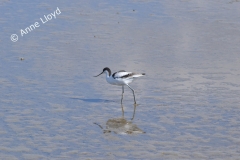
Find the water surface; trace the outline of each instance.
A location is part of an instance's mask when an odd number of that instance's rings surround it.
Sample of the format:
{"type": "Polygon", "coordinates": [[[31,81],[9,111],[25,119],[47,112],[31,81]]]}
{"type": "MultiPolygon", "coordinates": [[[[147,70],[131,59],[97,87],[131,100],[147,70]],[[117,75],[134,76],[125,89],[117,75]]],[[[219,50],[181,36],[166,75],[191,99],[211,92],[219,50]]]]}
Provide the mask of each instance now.
{"type": "Polygon", "coordinates": [[[69,3],[61,1],[2,1],[0,3],[0,25],[2,29],[1,35],[0,82],[1,93],[0,98],[0,159],[7,159],[238,159],[240,155],[240,98],[240,58],[239,54],[240,30],[240,2],[228,0],[198,1],[194,0],[182,1],[157,1],[151,0],[114,2],[76,1],[69,3]],[[103,76],[97,78],[93,77],[101,72],[104,67],[109,67],[114,71],[123,70],[146,73],[145,77],[140,78],[132,83],[131,87],[135,89],[137,104],[134,118],[131,122],[134,110],[132,92],[126,87],[124,95],[124,123],[128,121],[146,133],[122,134],[115,132],[105,133],[96,123],[106,129],[109,120],[122,118],[121,93],[121,87],[108,85],[103,76]],[[19,31],[29,26],[43,17],[55,11],[57,7],[61,10],[61,14],[22,37],[19,31]],[[11,42],[10,37],[15,32],[19,37],[18,42],[11,42]]]}

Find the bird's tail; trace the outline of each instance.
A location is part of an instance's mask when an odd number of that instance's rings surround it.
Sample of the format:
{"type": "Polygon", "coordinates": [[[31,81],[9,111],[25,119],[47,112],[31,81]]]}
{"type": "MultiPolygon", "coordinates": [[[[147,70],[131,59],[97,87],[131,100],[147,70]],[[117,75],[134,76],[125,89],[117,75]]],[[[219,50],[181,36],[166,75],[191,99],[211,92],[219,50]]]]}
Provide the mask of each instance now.
{"type": "Polygon", "coordinates": [[[146,75],[145,73],[140,73],[142,74],[134,74],[132,77],[136,78],[139,77],[146,75]]]}

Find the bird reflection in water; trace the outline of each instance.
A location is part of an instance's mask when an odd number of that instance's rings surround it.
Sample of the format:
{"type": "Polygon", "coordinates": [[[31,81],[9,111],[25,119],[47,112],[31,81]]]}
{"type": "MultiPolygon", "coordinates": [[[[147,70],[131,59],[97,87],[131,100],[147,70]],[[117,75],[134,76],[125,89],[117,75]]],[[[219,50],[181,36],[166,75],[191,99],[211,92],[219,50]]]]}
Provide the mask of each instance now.
{"type": "Polygon", "coordinates": [[[103,133],[110,133],[112,132],[118,134],[135,134],[146,133],[139,128],[138,128],[136,124],[133,124],[132,120],[133,120],[135,115],[136,105],[134,105],[134,109],[133,116],[131,120],[132,121],[127,121],[124,117],[124,109],[122,104],[122,116],[121,118],[117,118],[109,119],[106,123],[106,129],[103,128],[100,124],[94,123],[95,124],[99,126],[103,131],[103,133]]]}

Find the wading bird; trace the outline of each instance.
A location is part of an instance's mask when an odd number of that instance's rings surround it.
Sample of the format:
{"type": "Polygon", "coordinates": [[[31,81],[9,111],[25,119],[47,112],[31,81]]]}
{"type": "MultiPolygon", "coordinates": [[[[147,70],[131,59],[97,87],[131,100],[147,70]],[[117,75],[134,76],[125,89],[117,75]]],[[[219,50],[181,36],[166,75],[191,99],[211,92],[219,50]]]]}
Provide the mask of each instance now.
{"type": "Polygon", "coordinates": [[[122,86],[122,95],[121,104],[123,100],[124,86],[125,85],[126,85],[132,90],[134,99],[134,103],[136,104],[135,95],[134,90],[129,86],[129,82],[130,83],[135,79],[133,78],[137,78],[145,75],[145,73],[138,74],[136,73],[129,72],[122,70],[119,71],[114,73],[111,76],[111,70],[107,67],[105,67],[101,73],[98,75],[93,77],[98,77],[100,75],[104,73],[106,74],[106,81],[111,84],[114,85],[122,86]]]}

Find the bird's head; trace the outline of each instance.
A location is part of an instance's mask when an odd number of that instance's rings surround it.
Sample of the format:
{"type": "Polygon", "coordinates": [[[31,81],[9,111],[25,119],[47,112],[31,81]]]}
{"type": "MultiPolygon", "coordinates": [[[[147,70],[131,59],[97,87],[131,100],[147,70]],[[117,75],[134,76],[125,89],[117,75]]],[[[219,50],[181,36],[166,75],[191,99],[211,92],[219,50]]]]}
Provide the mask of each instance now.
{"type": "Polygon", "coordinates": [[[108,76],[111,76],[111,70],[107,67],[105,67],[101,73],[98,75],[93,77],[98,77],[100,75],[104,73],[108,74],[108,76]]]}

